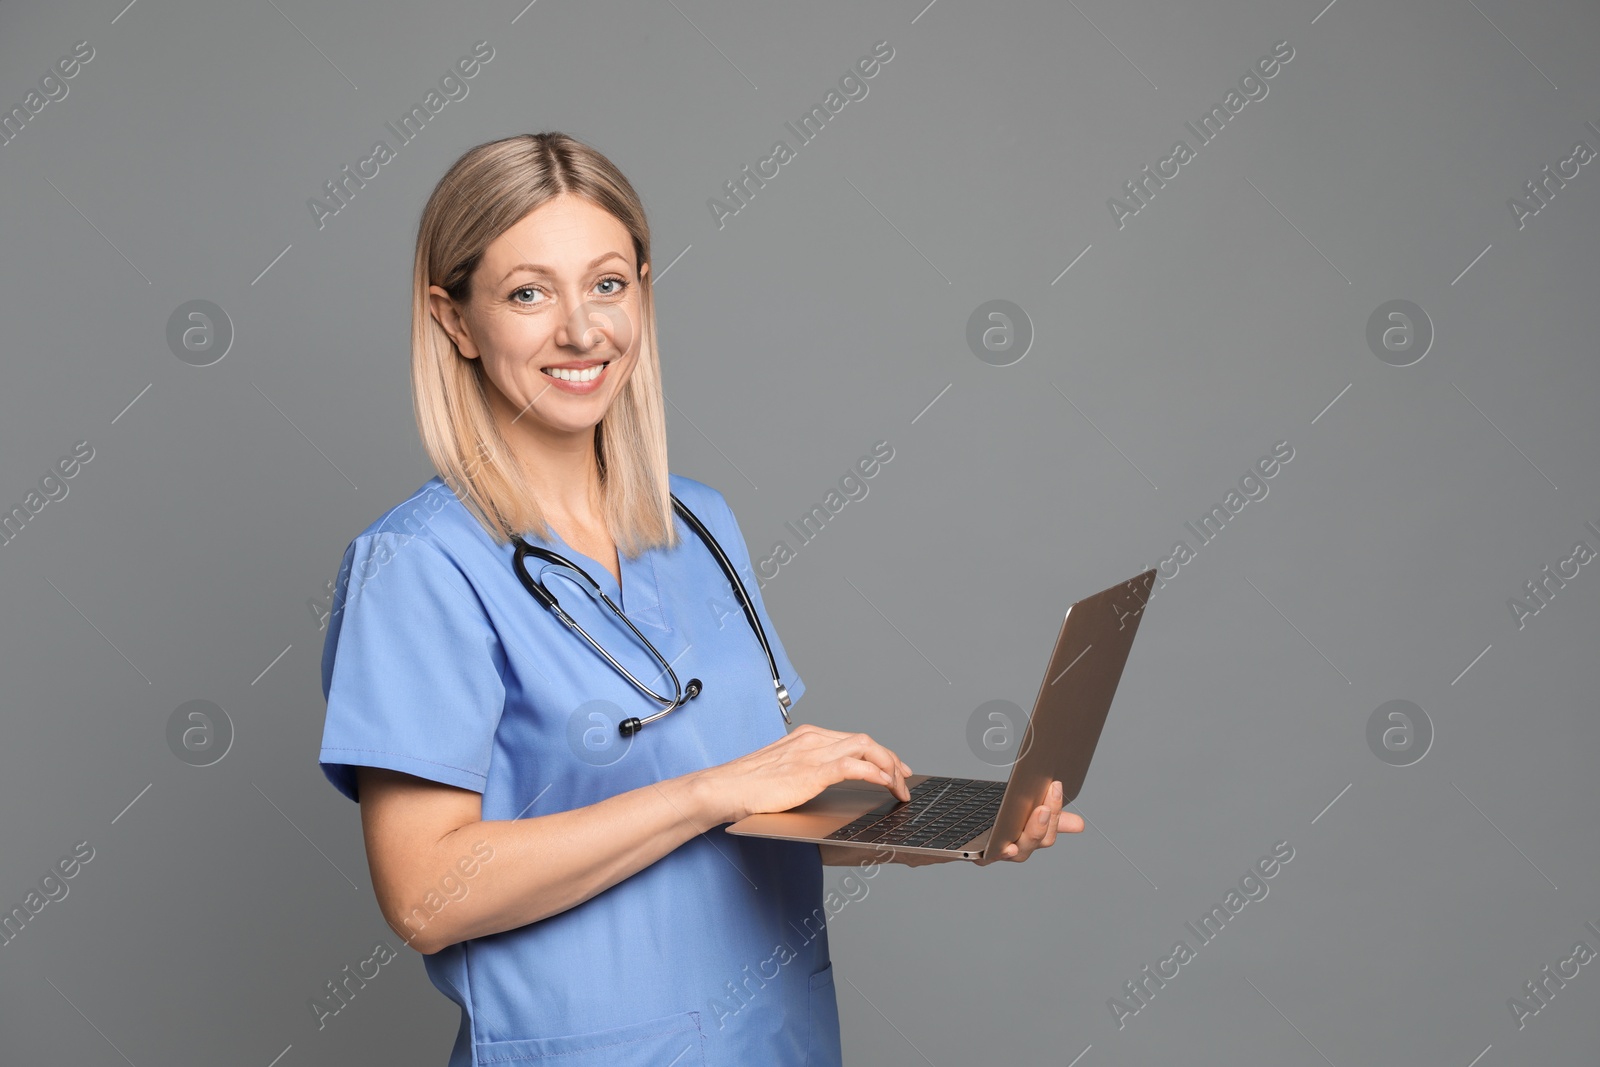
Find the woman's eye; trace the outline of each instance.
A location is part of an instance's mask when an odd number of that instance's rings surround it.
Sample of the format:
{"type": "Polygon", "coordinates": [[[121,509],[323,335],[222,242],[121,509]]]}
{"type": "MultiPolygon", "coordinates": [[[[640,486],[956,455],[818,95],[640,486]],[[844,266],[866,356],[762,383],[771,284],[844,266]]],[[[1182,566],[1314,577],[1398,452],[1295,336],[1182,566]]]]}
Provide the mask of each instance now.
{"type": "MultiPolygon", "coordinates": [[[[620,295],[627,287],[629,283],[626,279],[614,276],[602,279],[596,283],[597,288],[610,286],[601,290],[600,295],[605,296],[613,296],[620,295]]],[[[532,294],[541,292],[538,288],[533,286],[525,286],[511,292],[510,297],[513,302],[523,306],[532,306],[533,301],[529,299],[523,299],[521,294],[532,294]]]]}

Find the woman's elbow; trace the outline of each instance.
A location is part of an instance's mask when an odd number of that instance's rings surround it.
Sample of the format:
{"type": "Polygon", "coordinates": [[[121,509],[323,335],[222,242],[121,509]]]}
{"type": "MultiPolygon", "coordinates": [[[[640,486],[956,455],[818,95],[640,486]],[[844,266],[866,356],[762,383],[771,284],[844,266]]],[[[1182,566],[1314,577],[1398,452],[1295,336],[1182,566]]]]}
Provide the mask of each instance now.
{"type": "Polygon", "coordinates": [[[387,924],[406,945],[423,955],[432,955],[458,942],[462,938],[454,937],[438,917],[430,917],[425,907],[418,907],[405,914],[396,915],[387,908],[383,910],[387,924]]]}
{"type": "Polygon", "coordinates": [[[383,884],[375,880],[375,888],[380,911],[387,925],[406,945],[424,955],[431,955],[464,939],[453,930],[449,910],[437,905],[432,892],[422,893],[383,884]]]}

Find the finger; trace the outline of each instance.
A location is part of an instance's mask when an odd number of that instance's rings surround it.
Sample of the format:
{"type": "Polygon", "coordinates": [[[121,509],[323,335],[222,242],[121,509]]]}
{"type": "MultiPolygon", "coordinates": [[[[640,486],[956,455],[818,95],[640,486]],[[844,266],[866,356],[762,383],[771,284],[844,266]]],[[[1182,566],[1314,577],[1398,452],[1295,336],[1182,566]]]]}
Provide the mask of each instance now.
{"type": "MultiPolygon", "coordinates": [[[[805,739],[809,738],[821,743],[832,743],[849,736],[847,732],[837,731],[809,723],[802,723],[793,730],[786,738],[805,739]]],[[[779,738],[780,742],[785,739],[779,738]]]]}
{"type": "Polygon", "coordinates": [[[863,733],[845,736],[837,745],[845,750],[849,755],[875,764],[891,777],[891,782],[887,783],[894,794],[903,801],[909,800],[909,791],[903,780],[909,775],[909,768],[888,749],[863,733]]]}
{"type": "Polygon", "coordinates": [[[1048,805],[1042,805],[1035,810],[1022,834],[1016,843],[1018,850],[1017,860],[1024,860],[1034,851],[1043,846],[1046,835],[1050,832],[1055,815],[1048,805]]]}
{"type": "Polygon", "coordinates": [[[1062,784],[1059,780],[1052,783],[1049,793],[1049,799],[1047,803],[1048,811],[1046,831],[1040,843],[1040,847],[1050,848],[1055,842],[1062,804],[1062,784]]]}
{"type": "Polygon", "coordinates": [[[851,753],[878,762],[877,758],[864,755],[871,750],[888,761],[884,769],[898,772],[901,777],[908,777],[913,773],[911,768],[892,751],[874,741],[868,735],[859,732],[853,733],[832,730],[811,724],[803,724],[789,736],[793,736],[803,730],[818,745],[830,745],[842,742],[862,742],[862,751],[851,753]]]}
{"type": "MultiPolygon", "coordinates": [[[[846,755],[838,757],[828,765],[832,770],[831,783],[848,779],[864,781],[886,786],[893,791],[897,780],[895,776],[877,764],[864,759],[846,755]]],[[[901,781],[899,788],[904,791],[904,785],[901,781]]]]}
{"type": "Polygon", "coordinates": [[[1054,815],[1048,805],[1039,805],[1032,813],[1019,838],[1003,851],[1002,857],[1019,862],[1026,860],[1031,853],[1041,846],[1054,815]]]}
{"type": "MultiPolygon", "coordinates": [[[[1016,840],[1004,846],[998,854],[997,858],[1002,860],[1019,862],[1025,858],[1031,849],[1026,847],[1027,829],[1025,829],[1022,836],[1016,840]]],[[[1030,829],[1033,820],[1030,816],[1030,829]]]]}
{"type": "Polygon", "coordinates": [[[909,777],[913,772],[910,766],[892,750],[885,747],[884,751],[895,763],[902,777],[909,777]]]}
{"type": "Polygon", "coordinates": [[[885,746],[869,738],[873,752],[882,757],[886,764],[886,768],[902,779],[909,777],[912,772],[911,768],[894,752],[885,746]]]}
{"type": "Polygon", "coordinates": [[[1058,831],[1072,833],[1081,833],[1085,826],[1084,821],[1080,815],[1063,809],[1058,818],[1058,831]]]}
{"type": "Polygon", "coordinates": [[[987,854],[975,863],[979,866],[986,866],[994,862],[1015,860],[1018,854],[1018,845],[1013,842],[994,852],[987,854]]]}

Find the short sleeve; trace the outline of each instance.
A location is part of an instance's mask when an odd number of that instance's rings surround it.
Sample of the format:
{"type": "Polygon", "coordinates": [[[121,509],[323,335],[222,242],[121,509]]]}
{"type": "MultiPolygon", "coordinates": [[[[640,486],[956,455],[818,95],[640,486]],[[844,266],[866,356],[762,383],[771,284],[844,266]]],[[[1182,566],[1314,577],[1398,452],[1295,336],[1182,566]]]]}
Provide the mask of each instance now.
{"type": "MultiPolygon", "coordinates": [[[[712,527],[726,554],[734,565],[756,610],[778,669],[780,679],[788,690],[792,705],[796,705],[805,691],[805,686],[790,660],[765,607],[758,580],[753,568],[747,546],[731,508],[720,493],[714,493],[721,520],[721,530],[712,527]]],[[[735,608],[727,620],[745,625],[742,608],[735,608]]],[[[738,596],[729,590],[736,605],[738,596]]]]}
{"type": "Polygon", "coordinates": [[[443,549],[420,536],[389,532],[357,536],[345,553],[323,650],[322,679],[327,708],[319,762],[326,777],[342,794],[358,802],[356,766],[387,768],[482,793],[486,785],[495,736],[505,703],[504,657],[499,638],[471,584],[443,549]]]}

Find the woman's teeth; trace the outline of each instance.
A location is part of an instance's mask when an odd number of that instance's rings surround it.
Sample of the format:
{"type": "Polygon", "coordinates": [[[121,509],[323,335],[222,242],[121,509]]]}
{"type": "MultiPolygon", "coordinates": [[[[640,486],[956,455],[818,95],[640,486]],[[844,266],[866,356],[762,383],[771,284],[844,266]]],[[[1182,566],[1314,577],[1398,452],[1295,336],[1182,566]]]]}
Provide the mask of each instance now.
{"type": "Polygon", "coordinates": [[[544,368],[542,373],[567,381],[581,383],[595,380],[609,363],[607,362],[582,370],[573,370],[557,368],[544,368]]]}

